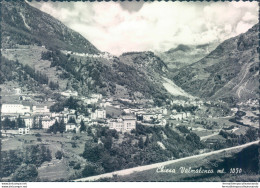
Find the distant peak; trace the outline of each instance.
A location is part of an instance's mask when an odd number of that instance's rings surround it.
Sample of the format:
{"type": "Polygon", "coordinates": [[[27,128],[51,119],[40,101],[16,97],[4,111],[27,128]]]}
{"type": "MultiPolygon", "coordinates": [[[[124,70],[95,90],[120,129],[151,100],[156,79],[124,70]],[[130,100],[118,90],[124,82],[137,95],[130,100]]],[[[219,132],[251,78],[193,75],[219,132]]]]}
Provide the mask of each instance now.
{"type": "Polygon", "coordinates": [[[191,50],[191,49],[188,45],[180,44],[175,48],[173,48],[167,51],[166,53],[172,53],[177,51],[181,51],[186,52],[191,50]]]}

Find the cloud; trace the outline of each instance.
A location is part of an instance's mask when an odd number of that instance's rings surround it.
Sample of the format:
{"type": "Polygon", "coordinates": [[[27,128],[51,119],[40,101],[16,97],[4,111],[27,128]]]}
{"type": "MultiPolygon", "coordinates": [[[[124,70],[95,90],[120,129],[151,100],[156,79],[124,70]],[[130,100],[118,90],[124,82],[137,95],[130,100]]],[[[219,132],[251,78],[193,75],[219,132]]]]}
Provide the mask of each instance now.
{"type": "Polygon", "coordinates": [[[257,2],[166,2],[145,2],[142,1],[138,2],[71,2],[67,3],[59,2],[31,2],[32,5],[60,20],[69,27],[80,33],[98,48],[103,51],[118,55],[124,52],[131,51],[143,51],[150,50],[165,51],[180,44],[194,45],[215,42],[219,42],[247,31],[251,27],[258,22],[258,6],[257,2]]]}

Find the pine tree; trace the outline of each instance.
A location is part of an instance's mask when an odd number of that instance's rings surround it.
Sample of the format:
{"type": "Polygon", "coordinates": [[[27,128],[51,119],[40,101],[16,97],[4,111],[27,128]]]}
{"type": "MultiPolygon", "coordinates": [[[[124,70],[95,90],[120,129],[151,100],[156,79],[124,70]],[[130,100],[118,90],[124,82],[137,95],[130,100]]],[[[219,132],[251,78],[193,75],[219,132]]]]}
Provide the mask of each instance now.
{"type": "Polygon", "coordinates": [[[145,146],[147,147],[150,142],[149,136],[147,134],[146,139],[144,145],[145,146]]]}
{"type": "Polygon", "coordinates": [[[25,122],[20,116],[19,114],[19,117],[17,119],[17,127],[20,128],[25,128],[25,122]]]}
{"type": "Polygon", "coordinates": [[[86,127],[83,121],[81,119],[80,126],[80,132],[84,132],[83,131],[85,132],[86,131],[86,127]]]}
{"type": "Polygon", "coordinates": [[[140,137],[138,143],[139,148],[142,149],[144,148],[144,144],[143,139],[144,138],[140,137]]]}
{"type": "Polygon", "coordinates": [[[32,127],[34,129],[36,129],[38,125],[37,124],[35,115],[33,118],[33,122],[32,127]]]}
{"type": "Polygon", "coordinates": [[[63,117],[59,124],[59,129],[60,133],[61,133],[65,132],[66,128],[64,121],[64,119],[63,117]]]}
{"type": "Polygon", "coordinates": [[[59,124],[57,120],[56,120],[53,126],[51,127],[53,127],[52,130],[54,134],[56,134],[59,128],[59,124]]]}
{"type": "Polygon", "coordinates": [[[39,123],[39,129],[42,129],[43,125],[42,124],[42,118],[40,116],[39,123]]]}

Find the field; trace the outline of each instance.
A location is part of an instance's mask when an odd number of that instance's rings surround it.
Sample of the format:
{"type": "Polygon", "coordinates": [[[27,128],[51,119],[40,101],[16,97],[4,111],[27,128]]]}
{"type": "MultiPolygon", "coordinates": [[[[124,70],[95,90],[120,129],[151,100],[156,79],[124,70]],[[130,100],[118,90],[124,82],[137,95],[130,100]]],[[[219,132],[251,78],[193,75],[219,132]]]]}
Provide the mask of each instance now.
{"type": "Polygon", "coordinates": [[[33,45],[27,46],[20,45],[20,48],[16,49],[3,49],[2,53],[4,57],[8,57],[9,60],[13,60],[14,61],[18,59],[21,64],[25,65],[27,64],[36,70],[46,74],[50,79],[51,80],[55,82],[56,82],[58,79],[60,88],[62,89],[66,88],[67,81],[65,80],[59,79],[58,74],[59,76],[60,71],[57,71],[55,67],[50,67],[51,63],[50,61],[44,60],[41,59],[41,53],[47,51],[45,48],[38,46],[33,45]]]}
{"type": "Polygon", "coordinates": [[[47,146],[51,151],[52,156],[52,160],[49,162],[44,162],[38,169],[38,176],[40,179],[40,181],[66,181],[72,177],[79,177],[82,170],[86,164],[86,160],[80,156],[84,150],[85,142],[90,138],[84,134],[63,133],[63,135],[59,134],[55,135],[49,134],[39,130],[35,130],[34,134],[38,133],[42,136],[36,136],[32,134],[30,135],[14,135],[13,137],[5,138],[4,137],[2,145],[3,147],[3,151],[22,149],[30,145],[34,145],[38,144],[47,146]],[[56,159],[55,155],[57,151],[62,151],[63,155],[62,159],[56,159]],[[72,165],[69,164],[73,162],[75,164],[80,164],[80,169],[74,169],[72,165]]]}

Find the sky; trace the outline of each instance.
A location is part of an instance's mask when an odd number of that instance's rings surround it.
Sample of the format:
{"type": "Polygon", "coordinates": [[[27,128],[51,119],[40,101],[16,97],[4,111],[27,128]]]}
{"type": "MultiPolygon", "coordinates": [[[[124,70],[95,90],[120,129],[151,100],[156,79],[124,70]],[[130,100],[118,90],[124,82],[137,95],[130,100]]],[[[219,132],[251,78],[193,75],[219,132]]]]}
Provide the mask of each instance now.
{"type": "Polygon", "coordinates": [[[193,45],[197,45],[211,43],[219,43],[227,39],[238,35],[245,32],[258,22],[258,6],[257,1],[251,2],[151,2],[145,2],[141,1],[125,2],[59,2],[40,2],[34,1],[29,4],[53,16],[70,28],[78,32],[96,46],[99,50],[109,52],[115,55],[119,55],[124,52],[137,51],[166,51],[180,44],[193,45]]]}

